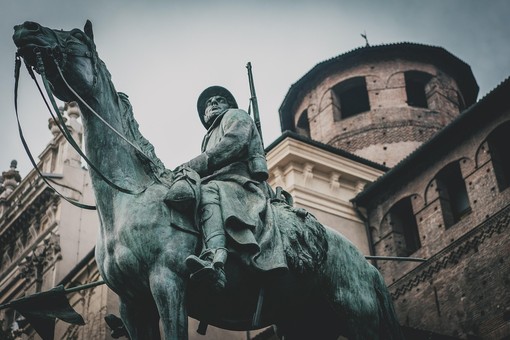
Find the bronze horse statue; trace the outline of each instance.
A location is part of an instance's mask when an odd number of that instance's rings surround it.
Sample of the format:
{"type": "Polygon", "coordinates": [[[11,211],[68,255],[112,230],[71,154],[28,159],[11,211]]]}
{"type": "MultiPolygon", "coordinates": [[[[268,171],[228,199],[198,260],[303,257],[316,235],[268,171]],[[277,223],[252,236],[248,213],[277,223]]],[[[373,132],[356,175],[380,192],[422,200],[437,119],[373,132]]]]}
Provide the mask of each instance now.
{"type": "Polygon", "coordinates": [[[93,39],[92,26],[88,20],[83,31],[79,29],[68,31],[50,29],[33,22],[26,22],[15,27],[14,41],[26,64],[46,76],[54,95],[65,102],[78,101],[82,109],[87,157],[98,169],[90,172],[101,224],[95,252],[99,272],[107,284],[120,298],[120,314],[131,339],[160,339],[159,320],[163,326],[164,339],[188,339],[188,315],[212,325],[231,330],[247,330],[276,324],[278,334],[286,339],[337,339],[340,334],[350,339],[401,339],[402,335],[388,291],[380,274],[348,240],[338,233],[321,225],[309,214],[305,214],[283,202],[274,201],[271,206],[284,222],[272,227],[279,228],[286,251],[289,270],[262,274],[244,265],[234,256],[230,256],[225,268],[228,279],[227,287],[219,293],[207,293],[191,281],[185,263],[185,257],[200,250],[201,242],[199,233],[188,226],[194,226],[192,209],[169,205],[167,198],[176,180],[175,173],[166,169],[156,156],[153,147],[140,133],[127,96],[116,91],[106,66],[98,57],[93,39]],[[132,192],[121,192],[104,181],[98,172],[119,185],[129,188],[132,192]],[[133,145],[127,143],[109,130],[107,124],[125,136],[133,145]],[[253,324],[253,315],[259,311],[258,324],[253,324]],[[263,303],[258,299],[263,288],[263,303]]]}

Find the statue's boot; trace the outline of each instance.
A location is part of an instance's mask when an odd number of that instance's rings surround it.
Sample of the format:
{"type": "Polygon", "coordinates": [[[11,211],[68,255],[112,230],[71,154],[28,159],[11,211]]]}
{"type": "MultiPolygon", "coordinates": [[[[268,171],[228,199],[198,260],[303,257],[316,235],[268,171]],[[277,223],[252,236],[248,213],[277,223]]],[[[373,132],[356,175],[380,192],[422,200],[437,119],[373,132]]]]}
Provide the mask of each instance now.
{"type": "Polygon", "coordinates": [[[226,282],[226,278],[224,270],[224,265],[227,259],[226,238],[221,216],[221,211],[219,205],[215,204],[207,204],[202,210],[202,216],[201,221],[204,240],[206,248],[199,256],[191,255],[187,257],[185,263],[191,273],[190,278],[194,280],[207,281],[209,285],[218,290],[224,289],[226,282]]]}

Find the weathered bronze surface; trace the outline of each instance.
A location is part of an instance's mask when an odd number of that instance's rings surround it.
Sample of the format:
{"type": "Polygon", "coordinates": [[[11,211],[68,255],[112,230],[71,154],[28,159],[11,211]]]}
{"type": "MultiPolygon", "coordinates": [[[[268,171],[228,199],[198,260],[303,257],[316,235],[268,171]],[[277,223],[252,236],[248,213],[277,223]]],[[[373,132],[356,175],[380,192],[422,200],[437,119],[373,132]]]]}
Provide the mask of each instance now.
{"type": "Polygon", "coordinates": [[[200,118],[209,131],[203,143],[203,153],[174,171],[167,170],[156,156],[152,145],[140,134],[127,96],[116,91],[104,64],[97,55],[90,22],[81,30],[62,31],[49,29],[32,21],[15,27],[14,41],[26,63],[47,76],[56,97],[64,101],[77,101],[82,109],[85,132],[85,143],[89,158],[104,175],[116,183],[133,190],[136,194],[123,193],[106,184],[93,170],[91,174],[101,226],[96,247],[96,259],[100,273],[110,288],[118,294],[121,300],[120,313],[131,339],[160,339],[158,319],[162,320],[164,339],[187,339],[187,315],[213,325],[232,330],[244,330],[275,324],[285,339],[311,339],[321,333],[321,339],[336,339],[340,333],[351,339],[401,339],[401,334],[389,295],[380,274],[346,238],[322,225],[309,213],[288,204],[281,194],[275,195],[264,181],[267,176],[259,136],[246,112],[239,110],[231,93],[219,87],[208,88],[197,102],[200,118]],[[211,249],[211,256],[188,257],[193,254],[198,255],[202,246],[200,231],[210,218],[216,225],[210,228],[218,239],[206,235],[206,247],[211,249]],[[139,148],[144,155],[110,131],[106,124],[94,115],[94,111],[139,148]],[[210,266],[210,273],[226,276],[202,275],[190,280],[190,275],[210,266]],[[253,324],[253,316],[257,310],[259,295],[263,297],[257,326],[253,324]],[[44,67],[37,65],[39,57],[44,67]],[[239,205],[245,208],[240,215],[239,205]]]}

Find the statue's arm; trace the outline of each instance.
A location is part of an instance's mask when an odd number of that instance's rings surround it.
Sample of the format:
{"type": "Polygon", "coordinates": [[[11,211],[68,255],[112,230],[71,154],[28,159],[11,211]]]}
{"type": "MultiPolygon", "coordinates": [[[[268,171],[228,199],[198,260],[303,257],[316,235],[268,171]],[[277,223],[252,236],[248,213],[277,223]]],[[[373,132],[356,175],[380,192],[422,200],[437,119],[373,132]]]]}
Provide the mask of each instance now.
{"type": "Polygon", "coordinates": [[[189,161],[187,165],[197,172],[202,176],[206,176],[227,165],[231,164],[244,158],[248,151],[248,146],[254,130],[254,123],[248,114],[242,110],[236,109],[226,113],[221,123],[223,126],[224,134],[220,142],[208,149],[197,157],[189,161]]]}

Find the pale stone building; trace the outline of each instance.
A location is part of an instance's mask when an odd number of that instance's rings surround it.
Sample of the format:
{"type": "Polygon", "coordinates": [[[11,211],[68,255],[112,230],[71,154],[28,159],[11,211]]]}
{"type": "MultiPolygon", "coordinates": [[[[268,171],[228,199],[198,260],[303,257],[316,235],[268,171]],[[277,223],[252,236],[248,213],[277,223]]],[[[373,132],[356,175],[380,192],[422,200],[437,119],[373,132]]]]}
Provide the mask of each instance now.
{"type": "Polygon", "coordinates": [[[350,201],[369,183],[373,182],[387,170],[385,166],[372,162],[337,148],[311,140],[291,131],[286,131],[267,148],[267,158],[270,171],[270,177],[268,181],[272,187],[280,186],[286,190],[292,195],[295,205],[304,208],[314,214],[321,223],[338,231],[348,238],[365,254],[370,253],[365,226],[359,214],[350,201]]]}
{"type": "MultiPolygon", "coordinates": [[[[61,284],[67,288],[100,279],[92,256],[99,224],[96,212],[75,207],[53,192],[34,169],[22,180],[13,163],[10,170],[2,173],[2,192],[0,196],[0,252],[2,256],[0,266],[0,303],[4,303],[23,296],[45,291],[61,284]]],[[[95,204],[87,168],[82,167],[80,156],[68,143],[51,118],[48,127],[54,136],[39,156],[38,167],[45,178],[64,196],[76,201],[87,204],[95,204]]],[[[103,320],[106,313],[116,311],[116,302],[110,303],[110,299],[115,299],[114,294],[103,285],[72,296],[70,300],[73,307],[87,319],[87,325],[78,329],[63,322],[57,322],[55,329],[55,339],[74,339],[73,334],[79,333],[82,339],[108,339],[111,337],[100,337],[95,335],[110,333],[103,320]],[[115,309],[109,312],[109,305],[115,309]]],[[[10,309],[3,309],[0,313],[3,329],[15,335],[17,339],[40,339],[21,315],[10,309]]],[[[76,141],[81,144],[83,130],[80,120],[80,112],[76,104],[69,104],[65,109],[67,126],[76,141]]]]}

